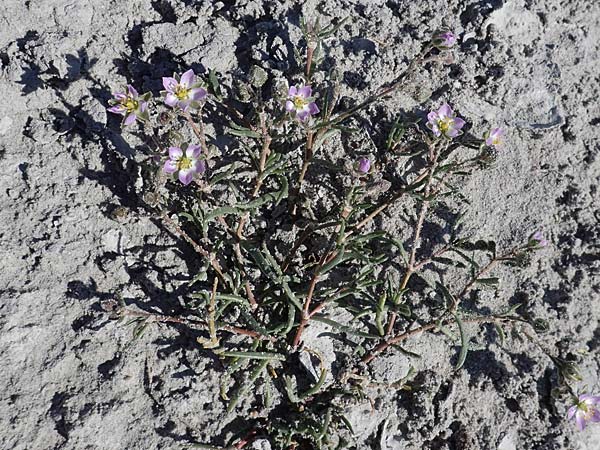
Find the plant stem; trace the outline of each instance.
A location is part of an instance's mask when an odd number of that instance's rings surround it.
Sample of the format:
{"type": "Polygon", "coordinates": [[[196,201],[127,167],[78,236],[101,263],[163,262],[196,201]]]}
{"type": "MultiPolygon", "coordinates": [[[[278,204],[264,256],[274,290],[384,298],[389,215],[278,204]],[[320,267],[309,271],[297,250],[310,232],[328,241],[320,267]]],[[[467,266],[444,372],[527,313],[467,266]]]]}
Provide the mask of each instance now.
{"type": "Polygon", "coordinates": [[[202,111],[203,110],[199,110],[199,125],[195,123],[189,111],[182,111],[181,115],[182,114],[192,129],[194,133],[199,140],[202,148],[205,153],[208,149],[204,130],[204,126],[201,115],[202,111]]]}
{"type": "Polygon", "coordinates": [[[360,110],[401,88],[407,85],[409,80],[414,74],[418,64],[419,64],[425,60],[425,55],[431,50],[431,46],[428,46],[416,57],[410,62],[409,66],[392,85],[386,88],[380,88],[379,91],[369,97],[361,103],[339,114],[335,117],[322,125],[324,127],[329,127],[338,123],[344,120],[360,110]]]}
{"type": "Polygon", "coordinates": [[[324,265],[331,261],[337,254],[337,250],[324,254],[319,263],[312,276],[306,298],[303,306],[302,317],[293,341],[292,347],[296,349],[300,343],[301,337],[305,327],[306,327],[311,317],[323,307],[322,305],[318,305],[313,311],[310,311],[311,302],[313,297],[315,288],[319,280],[320,272],[324,265]]]}
{"type": "Polygon", "coordinates": [[[160,216],[161,220],[176,234],[189,243],[196,252],[208,260],[210,264],[222,281],[226,281],[221,267],[214,254],[210,253],[201,246],[195,241],[173,220],[164,211],[160,216]]]}
{"type": "MultiPolygon", "coordinates": [[[[415,228],[414,230],[412,248],[405,274],[400,284],[399,290],[403,291],[406,287],[413,273],[417,272],[416,261],[416,254],[420,246],[421,234],[424,222],[430,203],[429,197],[431,192],[432,181],[437,165],[439,154],[434,143],[430,149],[430,166],[427,172],[427,180],[424,189],[424,197],[415,228]]],[[[396,321],[397,313],[393,310],[388,325],[386,335],[391,334],[396,321]]]]}
{"type": "MultiPolygon", "coordinates": [[[[291,215],[295,216],[297,212],[297,203],[299,199],[301,188],[305,177],[309,167],[312,160],[313,152],[313,139],[314,135],[312,130],[308,129],[307,132],[306,145],[305,147],[303,163],[299,175],[298,180],[291,199],[290,210],[291,215]]],[[[316,133],[319,134],[320,130],[316,133]]]]}
{"type": "MultiPolygon", "coordinates": [[[[316,285],[318,282],[323,267],[330,262],[337,256],[339,251],[338,248],[325,253],[319,262],[318,266],[315,270],[309,286],[308,292],[303,306],[302,317],[292,344],[293,348],[297,348],[300,343],[302,334],[311,317],[318,312],[324,307],[325,303],[318,304],[311,312],[310,307],[316,285]]],[[[352,209],[346,205],[345,205],[341,213],[342,220],[346,220],[352,209]]],[[[332,236],[333,238],[340,233],[341,227],[340,223],[332,236]]]]}
{"type": "MultiPolygon", "coordinates": [[[[262,177],[265,169],[265,164],[270,152],[270,146],[272,139],[267,130],[264,114],[260,113],[260,124],[262,132],[263,143],[260,156],[259,167],[255,181],[255,186],[250,198],[253,199],[257,196],[264,181],[262,177]]],[[[249,214],[247,212],[240,220],[236,233],[239,239],[243,239],[243,228],[248,219],[249,214]]]]}
{"type": "Polygon", "coordinates": [[[520,251],[523,250],[523,246],[518,246],[502,255],[493,258],[467,283],[465,285],[458,295],[457,295],[455,304],[452,307],[450,312],[454,313],[457,309],[461,300],[466,294],[475,284],[479,278],[487,273],[497,265],[498,263],[511,258],[513,256],[520,251]]]}
{"type": "MultiPolygon", "coordinates": [[[[494,258],[485,266],[467,283],[455,298],[455,302],[442,316],[431,322],[416,329],[405,332],[397,336],[389,338],[385,341],[376,347],[363,358],[363,362],[368,363],[380,353],[389,347],[411,336],[436,328],[438,324],[443,322],[447,323],[453,319],[446,316],[455,314],[462,298],[476,282],[480,277],[490,271],[499,262],[509,259],[524,248],[522,246],[518,246],[504,254],[494,258]]],[[[463,319],[463,322],[487,322],[507,320],[518,321],[519,319],[512,317],[483,316],[475,318],[463,319]]]]}
{"type": "MultiPolygon", "coordinates": [[[[120,315],[125,316],[142,318],[149,321],[157,323],[174,323],[184,325],[190,328],[206,330],[210,326],[205,322],[192,320],[174,316],[167,316],[141,311],[135,311],[125,307],[119,307],[115,312],[120,315]]],[[[258,332],[234,326],[226,325],[220,325],[220,329],[236,334],[243,335],[256,339],[273,340],[273,338],[269,336],[265,336],[258,332]]]]}
{"type": "Polygon", "coordinates": [[[445,245],[437,251],[435,252],[429,257],[425,259],[414,265],[414,270],[416,271],[423,267],[424,266],[432,262],[435,258],[440,256],[444,254],[452,249],[452,245],[446,244],[448,245],[445,245]]]}
{"type": "MultiPolygon", "coordinates": [[[[415,329],[404,332],[396,336],[389,338],[384,342],[380,344],[362,358],[362,362],[368,364],[387,348],[413,336],[420,334],[424,332],[431,331],[441,326],[446,325],[452,321],[452,319],[445,319],[442,321],[438,320],[432,321],[415,329]]],[[[463,318],[463,323],[488,323],[512,321],[516,321],[519,319],[511,317],[489,316],[477,316],[479,317],[463,318]]]]}
{"type": "Polygon", "coordinates": [[[350,230],[346,234],[345,238],[346,238],[360,230],[381,213],[391,206],[410,190],[412,186],[418,183],[428,176],[428,172],[427,170],[422,173],[407,187],[399,190],[390,198],[384,202],[373,211],[369,215],[363,219],[350,230]]]}

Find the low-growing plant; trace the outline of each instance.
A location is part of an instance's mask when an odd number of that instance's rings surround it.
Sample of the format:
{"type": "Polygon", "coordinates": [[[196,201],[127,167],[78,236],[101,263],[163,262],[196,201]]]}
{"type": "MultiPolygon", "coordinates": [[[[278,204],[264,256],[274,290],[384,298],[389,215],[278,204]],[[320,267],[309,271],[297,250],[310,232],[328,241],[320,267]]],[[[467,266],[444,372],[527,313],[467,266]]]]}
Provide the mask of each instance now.
{"type": "MultiPolygon", "coordinates": [[[[496,289],[500,280],[493,272],[501,265],[520,267],[528,263],[532,253],[550,244],[539,230],[509,248],[499,248],[495,242],[464,235],[462,222],[469,203],[459,188],[472,173],[489,168],[502,148],[505,130],[495,127],[477,134],[447,103],[437,106],[424,116],[404,114],[388,126],[387,138],[374,138],[382,143],[376,154],[355,154],[345,146],[344,137],[361,131],[355,127],[371,105],[385,100],[411,84],[426,64],[446,64],[457,40],[451,31],[435,33],[397,79],[359,102],[341,97],[341,80],[331,62],[324,64],[325,43],[345,21],[325,27],[317,23],[302,23],[304,41],[298,45],[298,70],[285,81],[256,66],[233,87],[222,86],[215,71],[202,77],[189,70],[163,79],[164,90],[158,100],[149,93],[140,95],[132,85],[115,95],[109,111],[122,115],[124,128],[140,123],[151,142],[143,168],[154,186],[142,198],[164,226],[192,246],[202,268],[188,280],[196,293],[186,299],[195,313],[182,318],[145,312],[115,300],[104,305],[113,315],[135,324],[134,335],[139,336],[149,325],[175,323],[203,331],[198,345],[213,352],[227,364],[221,380],[221,399],[233,415],[243,400],[258,393],[267,414],[248,421],[248,430],[235,437],[231,448],[242,448],[258,437],[268,438],[276,448],[344,448],[352,440],[352,425],[345,416],[346,406],[365,395],[365,387],[383,383],[368,367],[373,360],[393,351],[413,354],[401,346],[405,340],[438,332],[460,341],[460,353],[451,355],[456,371],[464,365],[470,347],[469,324],[492,324],[502,342],[510,329],[512,338],[532,340],[555,364],[560,377],[556,395],[575,394],[570,383],[581,381],[575,362],[560,358],[540,343],[536,335],[547,330],[547,322],[521,312],[518,304],[484,314],[468,306],[481,289],[496,289]],[[347,357],[335,374],[330,374],[331,362],[311,344],[331,336],[305,338],[308,328],[317,323],[347,337],[347,357]],[[394,230],[382,229],[380,218],[401,203],[417,217],[403,216],[406,227],[394,230]],[[433,217],[445,220],[443,235],[424,241],[424,226],[433,217]],[[207,125],[226,124],[227,146],[219,148],[207,125]],[[345,152],[340,160],[324,160],[318,155],[334,144],[345,152]],[[463,272],[448,283],[442,275],[445,271],[463,272]]],[[[580,395],[567,413],[582,430],[588,421],[600,421],[599,397],[580,395]]],[[[411,373],[388,388],[411,390],[411,373]]]]}

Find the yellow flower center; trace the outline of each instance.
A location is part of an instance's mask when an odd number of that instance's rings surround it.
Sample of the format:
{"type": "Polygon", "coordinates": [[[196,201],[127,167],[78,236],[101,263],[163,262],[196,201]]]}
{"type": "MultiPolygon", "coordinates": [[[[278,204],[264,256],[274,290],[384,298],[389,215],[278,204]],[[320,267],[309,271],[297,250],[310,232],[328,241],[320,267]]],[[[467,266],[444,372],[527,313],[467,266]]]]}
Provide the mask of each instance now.
{"type": "Polygon", "coordinates": [[[500,145],[501,143],[501,141],[499,137],[494,137],[492,140],[492,144],[495,146],[500,145]]]}
{"type": "Polygon", "coordinates": [[[180,100],[184,100],[188,99],[190,90],[180,84],[178,84],[175,88],[174,92],[176,97],[180,100]]]}
{"type": "Polygon", "coordinates": [[[190,169],[192,165],[192,160],[186,156],[182,156],[177,162],[177,169],[179,170],[183,170],[190,169]]]}
{"type": "Polygon", "coordinates": [[[308,103],[308,102],[304,97],[300,96],[295,96],[293,99],[293,103],[295,108],[298,109],[303,109],[308,103]]]}
{"type": "Polygon", "coordinates": [[[129,113],[130,113],[138,109],[140,103],[128,95],[127,97],[123,103],[123,105],[127,111],[129,113]]]}
{"type": "Polygon", "coordinates": [[[438,120],[438,126],[439,130],[443,133],[446,133],[450,128],[452,121],[450,118],[446,118],[438,120]]]}

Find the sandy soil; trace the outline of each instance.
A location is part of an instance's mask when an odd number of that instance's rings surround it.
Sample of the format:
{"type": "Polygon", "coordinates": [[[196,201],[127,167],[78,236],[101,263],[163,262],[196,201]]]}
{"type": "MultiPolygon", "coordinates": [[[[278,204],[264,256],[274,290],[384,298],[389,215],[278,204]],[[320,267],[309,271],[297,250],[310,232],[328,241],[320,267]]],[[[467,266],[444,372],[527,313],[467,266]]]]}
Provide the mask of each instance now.
{"type": "MultiPolygon", "coordinates": [[[[185,329],[155,327],[130,346],[131,330],[112,321],[101,311],[100,302],[117,294],[143,309],[177,314],[188,278],[198,266],[193,251],[146,215],[139,199],[145,183],[132,159],[144,143],[138,134],[121,135],[118,120],[105,112],[111,90],[127,82],[158,94],[161,76],[189,67],[218,70],[226,82],[255,63],[281,75],[290,69],[294,45],[301,37],[298,23],[301,12],[328,21],[347,16],[352,18],[328,44],[345,82],[343,95],[359,99],[398,76],[426,38],[442,25],[454,29],[461,39],[452,65],[421,72],[411,95],[398,96],[364,115],[364,135],[381,135],[397,112],[422,110],[448,100],[475,128],[498,124],[510,132],[494,169],[474,175],[464,188],[473,205],[466,222],[480,237],[495,238],[505,246],[541,227],[553,242],[523,272],[501,271],[502,287],[479,300],[489,308],[523,301],[528,312],[547,319],[551,326],[543,341],[561,355],[582,353],[585,383],[599,391],[600,345],[600,131],[598,55],[600,51],[600,3],[588,0],[390,1],[295,1],[59,0],[3,0],[0,6],[0,266],[0,408],[0,449],[176,449],[198,441],[222,446],[254,408],[249,401],[235,414],[227,415],[218,394],[222,367],[185,329]]],[[[420,388],[410,393],[381,389],[348,413],[358,432],[353,448],[412,449],[599,449],[600,425],[579,433],[565,418],[565,405],[553,401],[550,394],[556,375],[551,363],[530,344],[513,342],[503,350],[489,329],[478,334],[464,370],[454,373],[445,339],[418,339],[408,346],[425,356],[416,362],[391,352],[372,369],[387,381],[404,376],[410,363],[417,369],[420,388]]],[[[399,227],[401,204],[380,224],[385,228],[399,227]]],[[[364,138],[361,150],[377,154],[373,141],[364,138]]]]}

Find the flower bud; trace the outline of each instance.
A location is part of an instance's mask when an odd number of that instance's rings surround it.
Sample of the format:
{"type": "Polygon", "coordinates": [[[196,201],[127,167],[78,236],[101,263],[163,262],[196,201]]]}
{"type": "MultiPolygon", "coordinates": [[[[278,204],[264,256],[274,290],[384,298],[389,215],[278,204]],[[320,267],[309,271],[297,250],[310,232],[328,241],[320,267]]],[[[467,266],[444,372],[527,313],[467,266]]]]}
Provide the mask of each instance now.
{"type": "Polygon", "coordinates": [[[355,166],[355,170],[359,172],[361,174],[368,174],[371,169],[371,163],[369,159],[365,157],[361,157],[356,161],[355,166]]]}
{"type": "Polygon", "coordinates": [[[451,48],[456,44],[457,38],[455,34],[450,31],[440,31],[435,33],[433,37],[432,42],[434,46],[441,50],[446,50],[451,48]]]}

